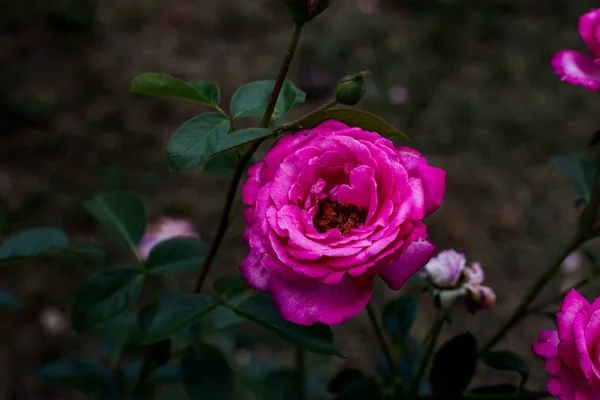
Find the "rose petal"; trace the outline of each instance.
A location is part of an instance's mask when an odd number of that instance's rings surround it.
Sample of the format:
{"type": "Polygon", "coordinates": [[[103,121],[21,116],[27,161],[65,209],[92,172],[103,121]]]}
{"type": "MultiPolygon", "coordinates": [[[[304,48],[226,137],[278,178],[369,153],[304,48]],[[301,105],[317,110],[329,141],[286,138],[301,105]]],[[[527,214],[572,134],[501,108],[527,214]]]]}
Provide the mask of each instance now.
{"type": "Polygon", "coordinates": [[[401,256],[384,270],[379,274],[382,278],[391,289],[398,290],[421,268],[429,261],[435,250],[434,246],[426,240],[417,240],[410,244],[409,246],[401,256]]]}
{"type": "Polygon", "coordinates": [[[264,267],[260,256],[253,252],[250,252],[246,258],[242,262],[239,267],[241,275],[248,284],[259,291],[266,291],[268,287],[269,272],[264,267]]]}
{"type": "Polygon", "coordinates": [[[310,280],[299,276],[290,276],[286,274],[285,279],[282,274],[275,273],[270,276],[269,285],[270,290],[274,302],[284,319],[300,325],[308,326],[318,322],[329,325],[336,325],[361,312],[370,301],[373,279],[356,280],[346,276],[337,285],[328,285],[314,280],[310,280]]]}
{"type": "Polygon", "coordinates": [[[554,357],[558,356],[557,345],[559,344],[559,340],[557,331],[542,331],[539,336],[537,341],[534,342],[532,346],[533,351],[537,356],[542,357],[547,360],[554,357]]]}
{"type": "Polygon", "coordinates": [[[572,50],[564,50],[555,54],[551,61],[551,65],[556,73],[560,76],[562,80],[575,85],[580,85],[590,90],[597,91],[600,87],[600,65],[588,56],[580,52],[572,50]]]}
{"type": "Polygon", "coordinates": [[[580,370],[577,349],[575,345],[575,339],[573,329],[574,322],[578,314],[582,311],[587,311],[590,306],[589,302],[584,298],[575,290],[571,290],[565,297],[560,311],[557,315],[557,329],[559,338],[561,342],[558,346],[558,351],[562,360],[571,368],[575,370],[580,370]]]}
{"type": "Polygon", "coordinates": [[[596,58],[600,58],[600,37],[598,36],[600,24],[600,9],[592,9],[591,11],[581,16],[579,20],[579,32],[593,56],[596,58]]]}
{"type": "Polygon", "coordinates": [[[573,324],[573,332],[579,360],[579,364],[585,376],[589,379],[592,374],[592,364],[586,342],[585,335],[586,328],[589,318],[586,312],[582,310],[576,317],[573,324]]]}

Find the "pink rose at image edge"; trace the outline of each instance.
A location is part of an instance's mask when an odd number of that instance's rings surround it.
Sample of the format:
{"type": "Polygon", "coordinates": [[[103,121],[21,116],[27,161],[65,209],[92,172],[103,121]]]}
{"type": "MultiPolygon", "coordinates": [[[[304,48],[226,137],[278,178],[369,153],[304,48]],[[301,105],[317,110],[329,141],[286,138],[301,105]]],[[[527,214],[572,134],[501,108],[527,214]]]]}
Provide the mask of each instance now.
{"type": "Polygon", "coordinates": [[[592,9],[591,11],[581,16],[579,22],[579,32],[591,53],[591,57],[581,52],[573,50],[564,50],[560,51],[554,55],[551,61],[551,65],[556,73],[560,76],[562,80],[572,84],[579,85],[594,91],[600,89],[600,9],[592,9]]]}
{"type": "Polygon", "coordinates": [[[353,128],[334,120],[329,120],[314,128],[287,135],[279,139],[262,161],[255,164],[248,170],[249,177],[242,189],[243,202],[251,207],[243,211],[247,227],[242,235],[249,248],[249,254],[240,266],[242,276],[253,287],[261,291],[269,291],[277,308],[285,319],[300,325],[311,325],[318,322],[330,325],[338,324],[361,312],[369,301],[375,275],[380,275],[391,288],[397,290],[431,258],[435,247],[427,241],[426,226],[420,221],[439,207],[445,194],[445,171],[428,165],[418,151],[404,147],[395,148],[392,142],[375,133],[353,128]]]}
{"type": "Polygon", "coordinates": [[[199,237],[193,226],[189,221],[181,219],[175,219],[166,217],[162,217],[157,223],[150,225],[141,240],[137,250],[141,260],[145,261],[154,247],[161,242],[176,237],[199,237]]]}
{"type": "Polygon", "coordinates": [[[545,367],[548,373],[552,376],[547,386],[549,392],[561,400],[595,400],[600,399],[600,363],[598,356],[600,352],[600,297],[591,304],[573,288],[565,297],[560,311],[557,315],[557,330],[547,331],[541,331],[538,340],[534,342],[532,348],[535,354],[546,361],[545,367]]]}

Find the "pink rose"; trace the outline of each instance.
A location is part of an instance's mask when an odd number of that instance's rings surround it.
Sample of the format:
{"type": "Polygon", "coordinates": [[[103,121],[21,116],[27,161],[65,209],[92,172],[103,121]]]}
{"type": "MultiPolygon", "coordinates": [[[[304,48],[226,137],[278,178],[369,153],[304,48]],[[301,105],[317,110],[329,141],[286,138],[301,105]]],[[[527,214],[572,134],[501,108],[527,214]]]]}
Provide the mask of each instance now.
{"type": "Polygon", "coordinates": [[[533,352],[546,360],[546,370],[553,376],[548,383],[548,392],[562,400],[595,400],[600,398],[600,342],[600,298],[591,304],[576,291],[572,289],[565,297],[561,310],[557,315],[557,331],[542,331],[538,339],[533,345],[533,352]]]}
{"type": "Polygon", "coordinates": [[[351,127],[332,119],[315,128],[284,136],[271,148],[264,160],[252,166],[248,172],[249,177],[242,190],[243,201],[251,207],[243,212],[247,226],[243,236],[251,252],[239,267],[246,281],[257,290],[270,292],[277,307],[285,319],[301,325],[309,325],[319,322],[331,325],[338,324],[360,312],[370,299],[374,277],[379,274],[391,288],[398,289],[429,260],[435,248],[427,241],[426,226],[420,221],[440,207],[445,191],[445,171],[430,166],[417,151],[404,147],[395,148],[391,141],[375,133],[351,127]]]}
{"type": "Polygon", "coordinates": [[[551,65],[562,80],[569,83],[583,86],[590,90],[596,90],[600,89],[600,9],[593,9],[588,13],[581,16],[579,22],[579,32],[591,53],[591,57],[578,51],[572,50],[563,50],[555,54],[551,61],[551,65]]]}

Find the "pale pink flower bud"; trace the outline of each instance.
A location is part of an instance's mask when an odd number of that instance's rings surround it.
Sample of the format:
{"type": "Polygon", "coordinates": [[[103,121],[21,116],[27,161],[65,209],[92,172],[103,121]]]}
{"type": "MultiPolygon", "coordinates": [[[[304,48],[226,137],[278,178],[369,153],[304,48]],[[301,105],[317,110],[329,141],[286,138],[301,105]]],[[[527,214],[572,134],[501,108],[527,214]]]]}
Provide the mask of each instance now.
{"type": "Polygon", "coordinates": [[[490,309],[495,305],[496,301],[496,295],[494,291],[490,287],[479,285],[473,286],[467,286],[467,293],[465,297],[465,303],[468,311],[472,313],[477,311],[490,309]]]}
{"type": "Polygon", "coordinates": [[[189,221],[180,219],[174,219],[166,217],[162,217],[158,222],[149,226],[138,247],[138,253],[141,260],[146,260],[152,249],[160,242],[176,237],[198,237],[197,233],[192,225],[189,221]]]}
{"type": "Polygon", "coordinates": [[[458,287],[465,269],[467,260],[464,254],[456,252],[455,250],[446,250],[441,252],[430,260],[420,272],[421,277],[426,280],[434,286],[441,289],[450,289],[458,287]]]}
{"type": "Polygon", "coordinates": [[[434,304],[439,308],[445,309],[451,306],[457,298],[464,298],[467,309],[471,312],[479,310],[489,309],[495,304],[496,296],[494,292],[491,288],[482,285],[484,278],[484,273],[480,263],[475,262],[468,266],[466,256],[453,250],[446,250],[441,252],[436,256],[432,258],[419,273],[421,277],[428,281],[433,287],[434,304]]]}
{"type": "Polygon", "coordinates": [[[484,282],[484,272],[479,262],[475,262],[469,266],[465,268],[464,275],[464,283],[471,285],[478,285],[484,282]]]}

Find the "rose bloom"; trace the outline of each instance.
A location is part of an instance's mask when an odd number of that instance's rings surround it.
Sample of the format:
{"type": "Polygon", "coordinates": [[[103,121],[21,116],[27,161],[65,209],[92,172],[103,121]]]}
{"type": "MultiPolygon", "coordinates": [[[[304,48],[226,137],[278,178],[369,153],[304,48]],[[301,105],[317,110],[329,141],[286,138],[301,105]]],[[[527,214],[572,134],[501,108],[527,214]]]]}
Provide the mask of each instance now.
{"type": "Polygon", "coordinates": [[[557,320],[557,330],[541,332],[538,339],[533,345],[533,350],[536,355],[546,360],[546,369],[552,376],[548,383],[548,392],[562,400],[596,400],[600,398],[600,298],[591,304],[576,291],[572,289],[565,297],[561,310],[556,316],[557,320]]]}
{"type": "Polygon", "coordinates": [[[166,217],[162,217],[157,223],[150,225],[142,238],[138,247],[138,253],[141,260],[146,260],[154,247],[161,242],[176,237],[199,237],[193,226],[189,221],[181,219],[174,219],[166,217]]]}
{"type": "Polygon", "coordinates": [[[445,171],[428,165],[419,152],[406,147],[394,147],[391,141],[375,133],[349,127],[341,122],[329,120],[314,128],[287,135],[279,139],[262,161],[253,165],[248,172],[249,177],[242,190],[243,201],[251,207],[243,211],[247,227],[243,235],[250,252],[239,268],[248,284],[261,291],[269,291],[277,308],[285,319],[301,325],[309,325],[319,322],[330,325],[338,324],[360,312],[369,302],[375,275],[380,275],[391,288],[398,289],[429,260],[435,249],[427,240],[426,226],[420,221],[440,207],[445,191],[445,171]]]}
{"type": "Polygon", "coordinates": [[[586,54],[573,50],[563,50],[555,54],[552,59],[551,64],[557,74],[565,81],[569,83],[583,86],[590,90],[596,90],[600,89],[600,9],[592,9],[591,11],[581,16],[579,22],[579,32],[591,53],[591,57],[586,54]]]}

